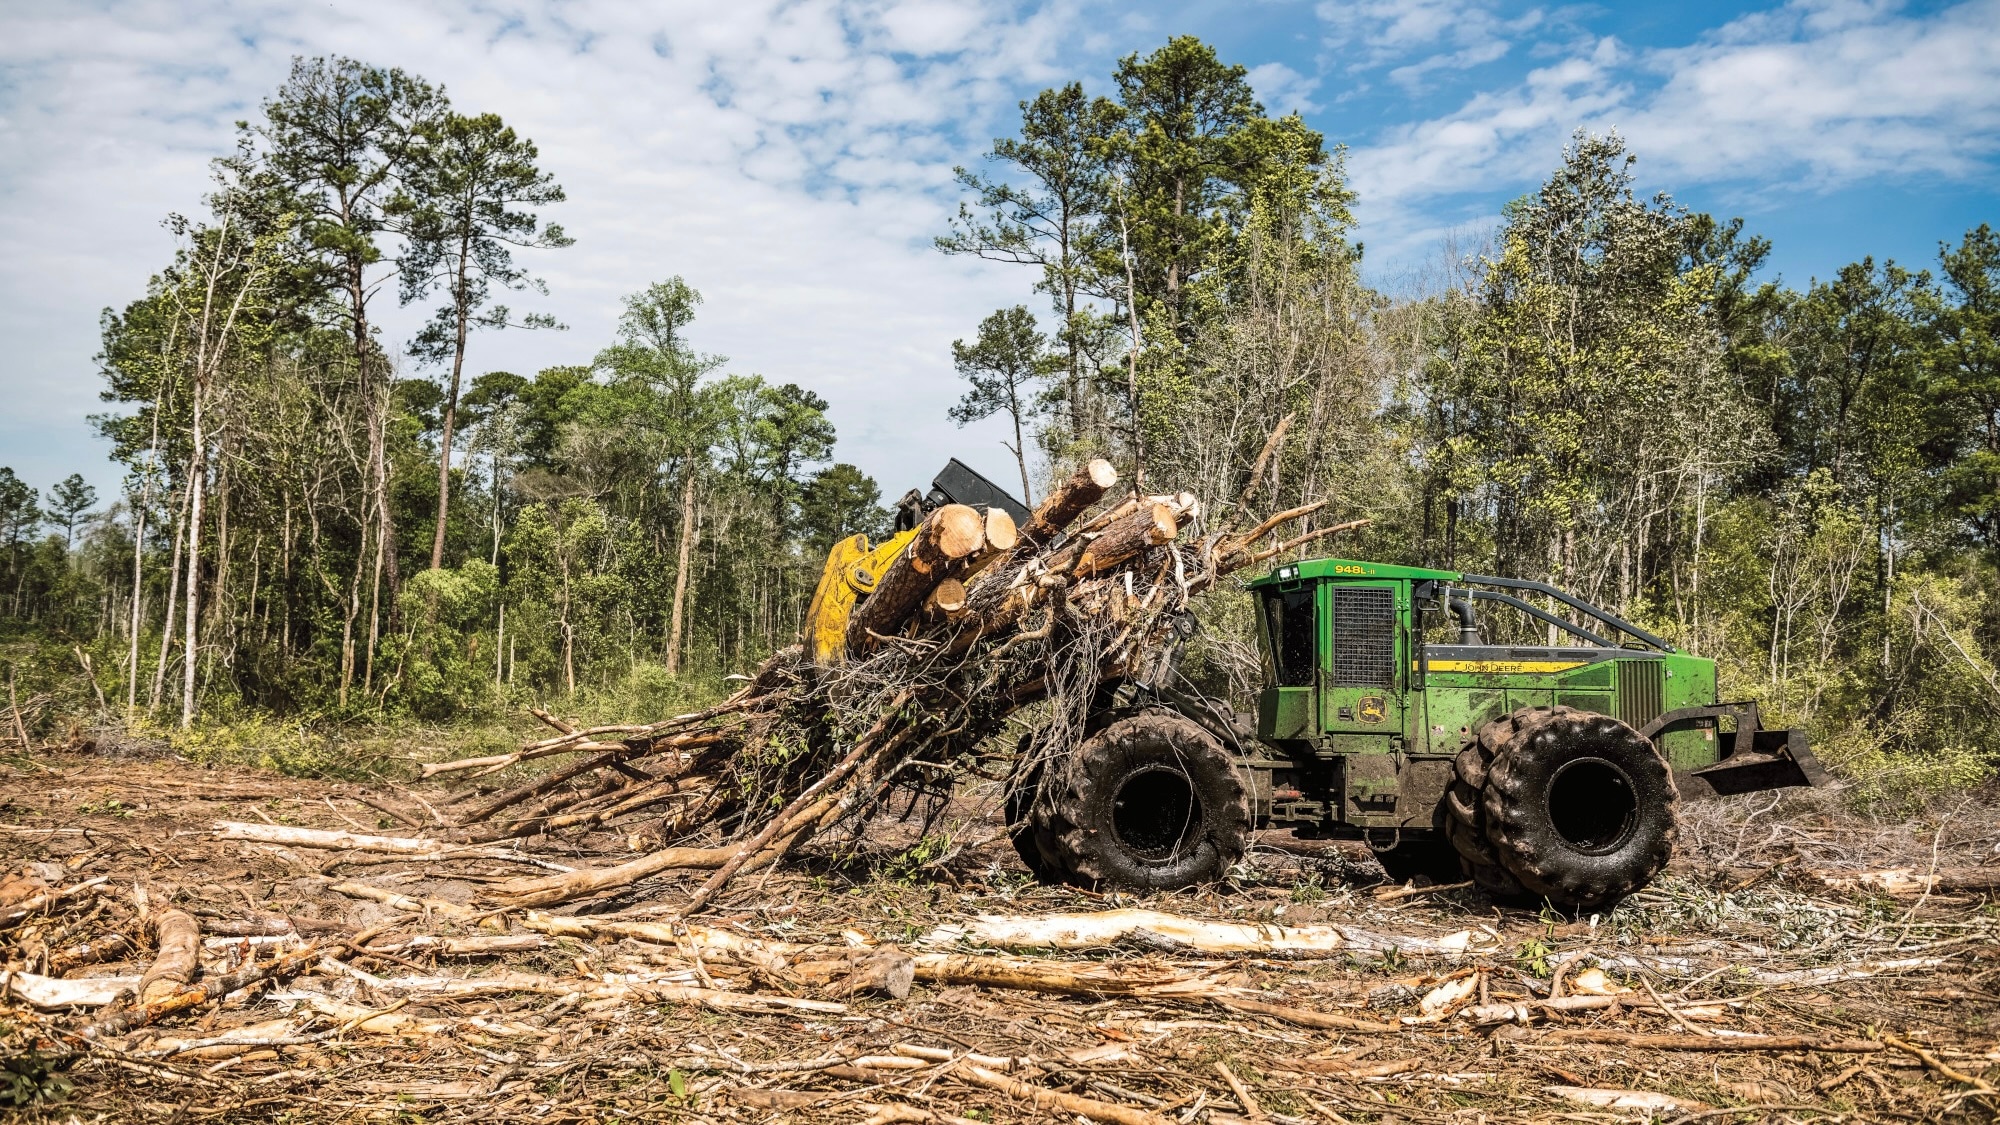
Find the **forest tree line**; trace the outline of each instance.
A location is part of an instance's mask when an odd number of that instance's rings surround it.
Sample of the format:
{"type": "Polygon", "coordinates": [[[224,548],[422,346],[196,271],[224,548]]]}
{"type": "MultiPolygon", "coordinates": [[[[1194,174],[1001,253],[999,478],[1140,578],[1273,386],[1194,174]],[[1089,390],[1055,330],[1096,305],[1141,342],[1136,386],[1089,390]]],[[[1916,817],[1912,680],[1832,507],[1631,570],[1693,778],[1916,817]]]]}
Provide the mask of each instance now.
{"type": "MultiPolygon", "coordinates": [[[[1329,498],[1324,520],[1373,519],[1340,554],[1553,581],[1722,663],[1726,694],[1757,698],[1855,769],[1942,785],[1982,777],[1998,752],[2000,608],[2000,236],[1986,225],[1948,240],[1922,269],[1865,259],[1799,288],[1767,276],[1771,245],[1744,227],[1635,190],[1635,163],[1618,136],[1576,135],[1541,186],[1404,293],[1364,285],[1342,150],[1294,116],[1267,115],[1240,68],[1191,37],[1121,60],[1105,98],[1071,82],[1021,103],[1020,130],[958,176],[965,197],[938,250],[1018,267],[1024,301],[969,325],[949,356],[967,384],[952,421],[1003,418],[1024,494],[1101,454],[1154,490],[1189,489],[1215,512],[1235,501],[1256,452],[1282,423],[1290,437],[1258,483],[1264,507],[1329,498]]],[[[551,327],[495,299],[539,289],[516,252],[568,244],[543,215],[562,200],[531,144],[491,115],[464,116],[423,80],[343,59],[302,60],[223,161],[202,217],[174,221],[182,249],[139,298],[104,317],[105,433],[129,471],[121,497],[98,511],[79,478],[42,497],[0,475],[7,626],[77,647],[112,702],[168,722],[226,710],[437,719],[640,677],[734,672],[793,639],[827,544],[886,523],[876,484],[835,457],[826,402],[796,385],[736,374],[687,343],[700,294],[678,277],[628,297],[618,335],[573,368],[466,374],[471,333],[551,327]],[[390,292],[437,311],[422,333],[394,354],[370,319],[371,300],[390,292]]],[[[1239,692],[1249,679],[1243,605],[1219,595],[1196,664],[1239,692]]]]}

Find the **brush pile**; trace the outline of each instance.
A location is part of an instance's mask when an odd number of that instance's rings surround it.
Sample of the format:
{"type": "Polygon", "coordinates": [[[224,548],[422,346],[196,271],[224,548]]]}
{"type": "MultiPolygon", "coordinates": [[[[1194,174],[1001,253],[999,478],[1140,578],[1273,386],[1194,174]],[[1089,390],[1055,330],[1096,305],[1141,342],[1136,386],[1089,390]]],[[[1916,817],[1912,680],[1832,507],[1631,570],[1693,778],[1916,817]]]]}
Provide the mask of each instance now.
{"type": "MultiPolygon", "coordinates": [[[[1110,496],[1118,475],[1107,461],[1087,463],[1045,499],[1022,527],[1002,512],[950,504],[934,509],[878,575],[859,562],[828,568],[807,620],[837,622],[850,603],[844,635],[819,634],[767,661],[746,686],[717,707],[650,725],[576,729],[537,711],[558,733],[508,754],[428,765],[424,776],[493,774],[526,761],[562,755],[573,759],[455,815],[447,833],[412,847],[477,846],[596,827],[641,810],[657,810],[659,848],[627,864],[514,881],[492,892],[496,906],[544,906],[611,891],[668,869],[712,869],[685,909],[699,911],[734,875],[767,867],[809,840],[842,826],[859,826],[898,791],[941,798],[968,772],[991,777],[978,752],[1023,707],[1044,703],[1047,746],[1072,744],[1100,684],[1123,679],[1145,682],[1162,673],[1188,634],[1190,600],[1226,575],[1366,521],[1322,526],[1273,542],[1274,531],[1320,512],[1324,502],[1284,510],[1249,527],[1229,517],[1210,525],[1192,494],[1110,496]]],[[[1231,507],[1232,516],[1246,511],[1254,484],[1231,507]]],[[[863,544],[849,541],[850,559],[863,558],[863,544]]],[[[1280,430],[1259,460],[1259,468],[1283,437],[1280,430]]]]}

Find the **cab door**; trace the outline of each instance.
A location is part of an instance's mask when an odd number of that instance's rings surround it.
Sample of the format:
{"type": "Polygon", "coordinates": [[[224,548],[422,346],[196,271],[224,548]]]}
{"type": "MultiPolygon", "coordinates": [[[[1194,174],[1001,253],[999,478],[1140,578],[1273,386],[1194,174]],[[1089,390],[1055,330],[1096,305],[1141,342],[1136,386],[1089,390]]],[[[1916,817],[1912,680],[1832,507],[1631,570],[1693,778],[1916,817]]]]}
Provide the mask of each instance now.
{"type": "Polygon", "coordinates": [[[1384,753],[1402,747],[1407,724],[1409,667],[1408,640],[1400,623],[1409,616],[1409,583],[1402,581],[1336,581],[1321,584],[1322,651],[1328,654],[1321,667],[1321,725],[1338,753],[1384,753]]]}

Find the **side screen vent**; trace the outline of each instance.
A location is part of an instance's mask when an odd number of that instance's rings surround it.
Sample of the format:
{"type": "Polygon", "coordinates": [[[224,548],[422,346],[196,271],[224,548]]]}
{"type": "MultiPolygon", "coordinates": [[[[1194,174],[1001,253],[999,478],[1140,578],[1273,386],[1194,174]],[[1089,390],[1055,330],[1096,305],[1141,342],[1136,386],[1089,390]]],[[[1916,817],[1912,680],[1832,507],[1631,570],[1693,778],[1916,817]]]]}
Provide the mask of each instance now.
{"type": "Polygon", "coordinates": [[[1333,683],[1338,686],[1352,686],[1393,688],[1395,684],[1395,605],[1393,588],[1379,586],[1334,586],[1332,593],[1334,620],[1333,683]]]}
{"type": "Polygon", "coordinates": [[[1622,659],[1617,661],[1618,718],[1634,728],[1642,728],[1663,712],[1665,662],[1658,660],[1642,660],[1622,659]]]}

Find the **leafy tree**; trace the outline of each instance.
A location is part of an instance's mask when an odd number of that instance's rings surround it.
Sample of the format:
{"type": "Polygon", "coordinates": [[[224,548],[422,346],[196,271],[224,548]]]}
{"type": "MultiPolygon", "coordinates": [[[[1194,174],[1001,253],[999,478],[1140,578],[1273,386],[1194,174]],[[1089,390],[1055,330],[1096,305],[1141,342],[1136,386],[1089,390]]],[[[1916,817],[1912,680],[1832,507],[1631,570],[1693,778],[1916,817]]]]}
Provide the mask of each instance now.
{"type": "Polygon", "coordinates": [[[721,357],[698,354],[688,347],[683,335],[703,297],[678,275],[627,298],[619,326],[620,341],[599,354],[597,366],[610,372],[615,384],[647,393],[637,399],[640,422],[660,443],[657,464],[667,464],[680,492],[679,542],[665,662],[670,675],[679,672],[691,566],[696,535],[696,490],[702,464],[720,428],[715,424],[722,412],[722,399],[713,389],[702,385],[702,379],[725,362],[721,357]]]}
{"type": "Polygon", "coordinates": [[[1933,400],[1945,438],[1945,447],[1934,450],[1931,456],[1943,465],[1944,503],[1950,513],[1963,521],[1974,540],[1990,550],[2000,547],[2000,234],[1986,223],[1967,233],[1956,249],[1941,245],[1940,258],[1945,289],[1929,315],[1937,341],[1929,359],[1936,376],[1933,400]]]}
{"type": "Polygon", "coordinates": [[[52,487],[50,495],[50,505],[46,515],[49,522],[61,525],[64,529],[64,548],[66,552],[72,548],[76,526],[87,510],[97,502],[96,490],[79,475],[73,473],[52,487]]]}
{"type": "Polygon", "coordinates": [[[1324,165],[1323,141],[1295,116],[1272,122],[1254,96],[1244,66],[1221,63],[1213,47],[1192,36],[1176,37],[1143,59],[1136,53],[1120,60],[1114,75],[1124,119],[1112,143],[1121,180],[1112,206],[1125,217],[1140,298],[1159,304],[1164,323],[1174,338],[1185,344],[1197,329],[1188,306],[1188,290],[1205,266],[1226,248],[1247,201],[1247,187],[1268,175],[1273,160],[1292,160],[1310,169],[1324,165]]]}
{"type": "Polygon", "coordinates": [[[264,104],[261,122],[240,124],[247,152],[261,142],[260,170],[285,197],[285,206],[296,214],[297,238],[306,269],[319,275],[306,284],[309,291],[336,290],[350,345],[351,370],[363,404],[366,448],[367,505],[355,567],[373,566],[366,664],[371,673],[384,578],[392,591],[398,584],[388,491],[387,424],[388,365],[370,327],[369,302],[383,279],[370,273],[385,260],[379,239],[392,225],[386,210],[394,194],[396,176],[407,167],[415,135],[449,111],[443,91],[400,69],[376,67],[347,57],[294,58],[288,80],[264,104]]]}
{"type": "Polygon", "coordinates": [[[1012,167],[1030,182],[1020,186],[955,167],[955,176],[962,187],[975,194],[983,216],[962,202],[950,234],[936,239],[938,248],[948,254],[971,254],[988,260],[1035,266],[1042,274],[1035,287],[1053,298],[1060,326],[1055,336],[1064,353],[1062,396],[1068,416],[1070,445],[1085,442],[1086,342],[1092,319],[1080,304],[1084,295],[1098,285],[1096,275],[1108,234],[1101,220],[1109,199],[1108,145],[1122,117],[1119,107],[1107,99],[1087,97],[1080,83],[1073,82],[1023,102],[1020,138],[996,138],[987,160],[1012,167]]]}
{"type": "MultiPolygon", "coordinates": [[[[404,303],[419,300],[442,286],[446,301],[410,345],[411,353],[426,363],[450,363],[439,442],[438,495],[430,567],[442,566],[454,429],[468,333],[472,328],[503,328],[512,324],[507,306],[488,303],[493,286],[546,292],[546,286],[514,262],[516,248],[560,248],[573,243],[557,224],[544,225],[533,209],[564,201],[563,189],[537,166],[538,148],[491,114],[471,116],[448,112],[421,122],[413,132],[398,190],[388,206],[409,241],[401,272],[404,303]]],[[[518,326],[535,328],[558,327],[547,314],[529,314],[518,326]]]]}
{"type": "Polygon", "coordinates": [[[9,554],[9,568],[16,580],[14,593],[15,613],[19,615],[22,585],[25,574],[21,558],[21,545],[42,522],[38,492],[20,480],[10,467],[0,467],[0,544],[4,544],[9,554]]]}
{"type": "Polygon", "coordinates": [[[805,486],[801,502],[801,523],[812,554],[822,555],[837,542],[854,534],[879,535],[888,522],[887,514],[880,506],[880,489],[876,482],[851,464],[837,463],[815,474],[805,486]]]}
{"type": "Polygon", "coordinates": [[[1046,376],[1045,338],[1037,329],[1034,317],[1024,305],[996,311],[981,321],[977,338],[971,344],[954,340],[952,349],[956,370],[971,387],[949,411],[949,415],[960,427],[1004,411],[1012,423],[1014,443],[1001,443],[1016,457],[1021,477],[1023,502],[1033,505],[1023,442],[1023,424],[1033,419],[1037,406],[1032,387],[1046,376]]]}

